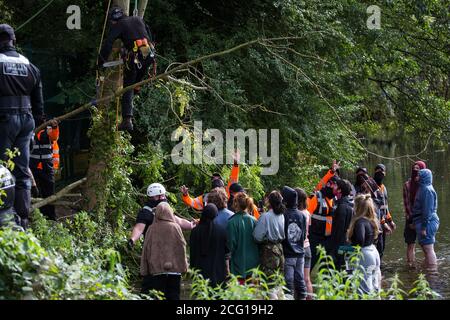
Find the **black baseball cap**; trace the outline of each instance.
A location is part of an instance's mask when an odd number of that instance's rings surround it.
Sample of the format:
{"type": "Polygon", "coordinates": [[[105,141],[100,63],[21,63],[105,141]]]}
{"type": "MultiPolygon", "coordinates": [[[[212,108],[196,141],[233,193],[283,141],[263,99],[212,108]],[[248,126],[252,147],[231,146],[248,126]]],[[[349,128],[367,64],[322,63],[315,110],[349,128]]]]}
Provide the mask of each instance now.
{"type": "Polygon", "coordinates": [[[0,24],[0,34],[5,33],[9,35],[10,40],[16,41],[15,33],[13,28],[10,25],[6,24],[0,24]]]}

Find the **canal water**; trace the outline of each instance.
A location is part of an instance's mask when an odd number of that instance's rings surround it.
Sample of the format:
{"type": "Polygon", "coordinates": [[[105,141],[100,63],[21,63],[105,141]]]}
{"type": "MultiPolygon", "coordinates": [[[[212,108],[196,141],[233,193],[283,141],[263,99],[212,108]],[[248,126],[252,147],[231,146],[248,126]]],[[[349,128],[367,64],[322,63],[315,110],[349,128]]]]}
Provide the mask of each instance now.
{"type": "MultiPolygon", "coordinates": [[[[387,237],[385,251],[382,264],[382,271],[384,279],[390,279],[397,273],[406,290],[411,289],[419,273],[424,273],[432,289],[441,295],[445,299],[450,299],[450,144],[437,146],[430,146],[427,151],[420,155],[421,160],[425,161],[428,167],[433,173],[433,184],[438,196],[438,213],[440,224],[436,239],[435,250],[438,260],[438,270],[434,272],[427,271],[423,266],[424,257],[420,246],[416,244],[416,265],[408,267],[406,261],[406,246],[403,235],[404,225],[404,215],[402,189],[405,181],[410,177],[413,160],[420,160],[416,158],[412,159],[404,158],[395,161],[381,159],[371,155],[367,161],[360,163],[369,169],[369,173],[373,174],[375,166],[379,163],[385,164],[387,168],[387,175],[384,182],[388,190],[390,210],[398,227],[393,234],[387,237]]],[[[406,146],[402,143],[387,143],[382,145],[378,144],[371,149],[384,156],[393,157],[409,154],[417,154],[421,150],[406,146]]]]}

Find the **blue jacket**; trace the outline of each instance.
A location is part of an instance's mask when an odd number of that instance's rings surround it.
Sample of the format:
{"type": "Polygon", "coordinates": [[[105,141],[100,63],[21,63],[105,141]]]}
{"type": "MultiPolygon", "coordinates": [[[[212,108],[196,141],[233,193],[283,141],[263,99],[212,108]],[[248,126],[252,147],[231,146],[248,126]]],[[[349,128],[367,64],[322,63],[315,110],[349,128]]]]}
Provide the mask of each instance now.
{"type": "Polygon", "coordinates": [[[419,171],[420,180],[419,181],[420,186],[417,192],[413,208],[412,210],[414,223],[421,223],[422,230],[426,229],[429,223],[432,219],[436,219],[439,221],[437,214],[437,195],[432,185],[432,172],[428,169],[423,169],[419,171]]]}

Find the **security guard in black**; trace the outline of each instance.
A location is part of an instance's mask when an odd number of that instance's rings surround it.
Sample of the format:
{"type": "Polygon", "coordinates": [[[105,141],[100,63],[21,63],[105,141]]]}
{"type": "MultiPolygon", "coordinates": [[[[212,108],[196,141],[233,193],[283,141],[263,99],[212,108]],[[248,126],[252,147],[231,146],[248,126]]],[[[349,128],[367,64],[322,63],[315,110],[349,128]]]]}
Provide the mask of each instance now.
{"type": "Polygon", "coordinates": [[[42,87],[39,70],[24,57],[17,52],[15,46],[15,36],[13,28],[6,24],[0,24],[0,31],[0,145],[0,159],[6,160],[6,150],[18,148],[20,154],[13,159],[15,166],[13,172],[16,180],[14,209],[21,218],[23,227],[27,227],[31,200],[31,180],[29,174],[30,141],[35,127],[35,119],[39,124],[44,120],[42,87]]]}

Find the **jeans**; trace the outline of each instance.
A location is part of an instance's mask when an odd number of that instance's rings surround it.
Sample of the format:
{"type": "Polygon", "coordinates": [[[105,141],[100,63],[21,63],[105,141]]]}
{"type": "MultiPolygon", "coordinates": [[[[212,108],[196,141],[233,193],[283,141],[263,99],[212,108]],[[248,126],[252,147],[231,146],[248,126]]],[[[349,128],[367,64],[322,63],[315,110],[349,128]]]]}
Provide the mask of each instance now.
{"type": "Polygon", "coordinates": [[[304,254],[298,257],[290,258],[285,257],[285,264],[284,268],[285,276],[286,286],[290,291],[296,298],[301,300],[306,298],[307,291],[306,290],[306,285],[304,279],[304,254]]]}
{"type": "Polygon", "coordinates": [[[13,159],[15,166],[12,173],[15,177],[16,181],[15,196],[15,210],[20,217],[24,219],[28,219],[31,201],[31,180],[28,169],[29,165],[30,146],[30,142],[35,125],[32,114],[30,113],[17,113],[13,114],[7,113],[0,113],[0,157],[3,161],[7,159],[5,153],[7,149],[14,150],[15,147],[19,150],[20,154],[13,159]]]}

